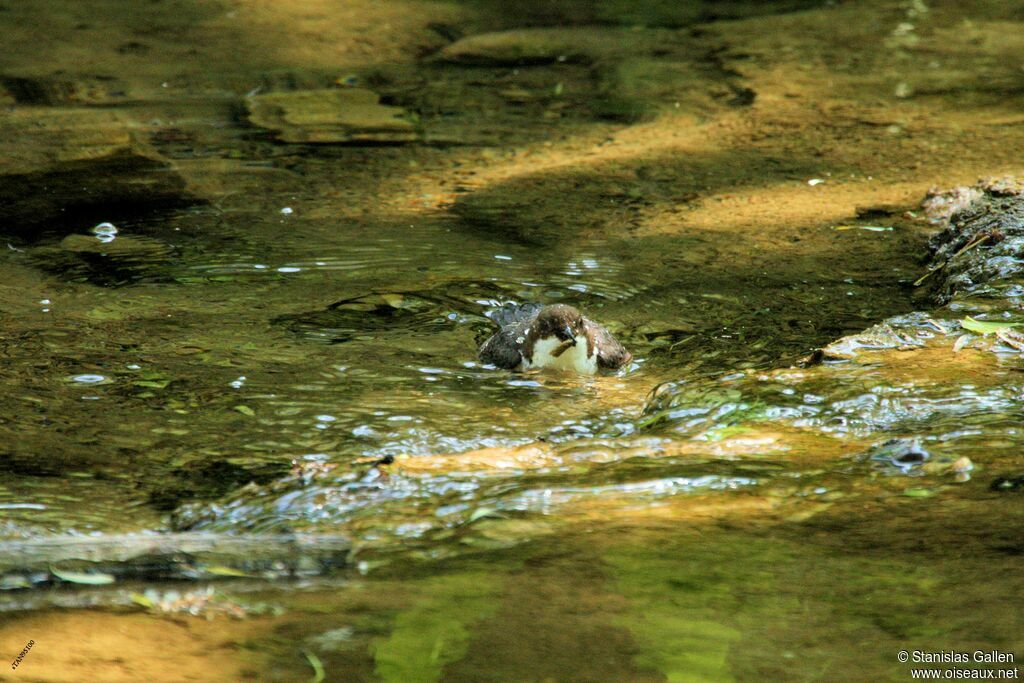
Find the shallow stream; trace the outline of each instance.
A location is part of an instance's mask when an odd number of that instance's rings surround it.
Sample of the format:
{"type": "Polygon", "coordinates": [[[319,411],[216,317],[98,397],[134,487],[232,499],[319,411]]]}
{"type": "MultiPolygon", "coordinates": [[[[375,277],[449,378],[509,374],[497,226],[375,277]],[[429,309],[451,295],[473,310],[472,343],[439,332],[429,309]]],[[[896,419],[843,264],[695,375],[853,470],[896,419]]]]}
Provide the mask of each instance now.
{"type": "Polygon", "coordinates": [[[909,3],[778,3],[773,13],[743,3],[637,6],[529,3],[515,20],[486,3],[311,3],[309,11],[254,3],[163,2],[148,15],[93,22],[72,1],[0,12],[15,38],[12,56],[0,61],[5,130],[15,130],[8,183],[33,189],[31,201],[9,193],[0,263],[0,473],[0,650],[14,658],[30,638],[36,643],[10,680],[906,680],[899,650],[1023,652],[1021,615],[1021,362],[1015,348],[935,347],[962,316],[1012,316],[1012,300],[960,299],[941,307],[919,286],[931,225],[917,207],[927,188],[1013,170],[1024,134],[1022,74],[998,66],[1021,45],[1019,13],[978,2],[967,40],[960,9],[909,3]],[[487,314],[504,301],[569,302],[611,329],[636,359],[616,375],[513,374],[480,365],[475,348],[493,330],[487,314]],[[416,123],[413,138],[294,142],[312,130],[255,126],[254,96],[344,87],[371,88],[416,123]],[[799,365],[816,348],[914,310],[907,326],[937,331],[862,358],[799,365]],[[498,35],[482,46],[453,42],[463,34],[498,35]],[[974,83],[985,70],[1004,97],[974,83]],[[44,64],[46,42],[62,41],[51,65],[44,64]],[[112,148],[114,165],[90,170],[112,148]],[[888,62],[864,44],[873,35],[888,62]],[[364,20],[382,28],[364,39],[364,20]],[[267,53],[259,36],[278,38],[267,53]]]}

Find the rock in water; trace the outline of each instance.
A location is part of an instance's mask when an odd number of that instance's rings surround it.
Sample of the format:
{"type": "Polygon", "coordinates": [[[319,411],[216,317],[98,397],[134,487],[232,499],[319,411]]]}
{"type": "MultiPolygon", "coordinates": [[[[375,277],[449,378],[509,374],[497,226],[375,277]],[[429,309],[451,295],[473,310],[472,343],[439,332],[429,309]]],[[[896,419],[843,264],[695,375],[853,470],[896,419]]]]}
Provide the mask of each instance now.
{"type": "Polygon", "coordinates": [[[158,154],[131,133],[129,122],[116,112],[96,109],[76,109],[44,110],[34,108],[14,110],[0,114],[0,139],[5,140],[0,155],[0,230],[3,234],[31,238],[41,228],[57,219],[71,219],[77,212],[103,210],[104,215],[124,214],[123,208],[141,209],[185,203],[184,182],[158,154]]]}
{"type": "Polygon", "coordinates": [[[247,100],[250,121],[255,125],[274,131],[280,141],[297,143],[395,143],[416,141],[419,136],[412,121],[404,117],[406,113],[402,108],[381,105],[377,93],[361,88],[346,88],[274,93],[250,96],[247,100]]]}
{"type": "Polygon", "coordinates": [[[144,236],[121,236],[108,242],[91,235],[74,234],[66,237],[62,240],[59,246],[64,251],[77,254],[87,254],[102,257],[107,257],[113,260],[136,261],[165,261],[173,251],[170,246],[158,240],[144,236]]]}

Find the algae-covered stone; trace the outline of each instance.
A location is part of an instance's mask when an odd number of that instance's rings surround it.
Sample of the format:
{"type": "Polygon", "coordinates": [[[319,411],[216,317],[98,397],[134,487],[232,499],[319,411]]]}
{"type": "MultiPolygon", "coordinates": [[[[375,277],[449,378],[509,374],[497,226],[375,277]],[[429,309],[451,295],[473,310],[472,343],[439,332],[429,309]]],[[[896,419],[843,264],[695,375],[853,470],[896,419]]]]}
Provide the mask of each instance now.
{"type": "Polygon", "coordinates": [[[416,141],[419,137],[414,124],[402,108],[381,105],[377,93],[362,88],[345,88],[273,93],[252,96],[246,99],[250,121],[256,125],[275,132],[278,139],[286,142],[299,143],[393,143],[416,141]]]}
{"type": "Polygon", "coordinates": [[[825,360],[847,360],[855,358],[862,351],[868,350],[895,349],[909,349],[919,347],[923,345],[921,341],[904,332],[899,331],[888,323],[881,323],[856,334],[841,338],[820,349],[825,360]]]}

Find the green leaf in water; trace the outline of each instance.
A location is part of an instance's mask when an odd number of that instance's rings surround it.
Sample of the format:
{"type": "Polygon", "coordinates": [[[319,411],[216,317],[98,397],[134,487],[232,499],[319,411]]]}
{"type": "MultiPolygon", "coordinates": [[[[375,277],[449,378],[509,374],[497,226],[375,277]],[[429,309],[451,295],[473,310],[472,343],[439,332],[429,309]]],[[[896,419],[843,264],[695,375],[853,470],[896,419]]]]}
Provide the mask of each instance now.
{"type": "Polygon", "coordinates": [[[215,565],[203,567],[203,569],[206,573],[217,576],[236,577],[245,577],[252,578],[253,575],[237,569],[226,566],[215,565]]]}
{"type": "Polygon", "coordinates": [[[488,517],[499,518],[503,516],[494,508],[484,507],[475,509],[467,521],[467,524],[471,524],[476,521],[488,517]]]}
{"type": "Polygon", "coordinates": [[[133,382],[134,386],[158,389],[164,389],[170,384],[170,380],[141,380],[133,382]]]}
{"type": "Polygon", "coordinates": [[[302,650],[305,657],[314,671],[314,676],[310,679],[310,683],[320,683],[325,680],[325,671],[321,661],[317,655],[307,650],[302,650]]]}
{"type": "Polygon", "coordinates": [[[1007,323],[998,323],[992,322],[980,321],[968,316],[960,321],[960,326],[966,330],[977,334],[986,335],[994,333],[1004,332],[1013,328],[1017,324],[1007,323]]]}
{"type": "Polygon", "coordinates": [[[132,602],[144,608],[149,609],[153,608],[154,604],[152,600],[143,594],[134,592],[129,596],[132,602]]]}
{"type": "Polygon", "coordinates": [[[936,492],[933,490],[925,488],[913,488],[907,489],[903,492],[904,496],[915,498],[927,498],[935,496],[936,492]]]}
{"type": "Polygon", "coordinates": [[[251,408],[245,405],[237,405],[232,408],[238,412],[249,417],[255,417],[255,411],[251,408]]]}
{"type": "Polygon", "coordinates": [[[51,566],[50,571],[52,575],[66,582],[87,585],[105,585],[113,583],[116,579],[113,575],[97,572],[93,573],[66,571],[59,570],[51,566]]]}
{"type": "Polygon", "coordinates": [[[668,420],[668,411],[660,411],[640,420],[636,424],[636,428],[640,430],[649,428],[662,422],[668,420]]]}
{"type": "Polygon", "coordinates": [[[730,425],[709,430],[706,434],[709,441],[716,442],[728,439],[752,431],[750,427],[741,425],[730,425]]]}

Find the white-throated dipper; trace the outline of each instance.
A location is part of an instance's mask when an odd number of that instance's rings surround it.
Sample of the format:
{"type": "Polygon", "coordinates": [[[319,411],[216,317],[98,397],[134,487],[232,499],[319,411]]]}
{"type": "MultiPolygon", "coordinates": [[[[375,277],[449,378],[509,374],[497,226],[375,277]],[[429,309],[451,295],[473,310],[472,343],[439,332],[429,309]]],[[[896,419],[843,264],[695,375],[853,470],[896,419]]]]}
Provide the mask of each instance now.
{"type": "Polygon", "coordinates": [[[481,346],[479,356],[481,361],[508,370],[524,370],[532,368],[551,368],[593,375],[600,369],[615,370],[632,360],[632,355],[602,326],[586,318],[574,307],[562,304],[540,307],[534,306],[515,307],[504,322],[495,316],[502,328],[481,346]]]}

